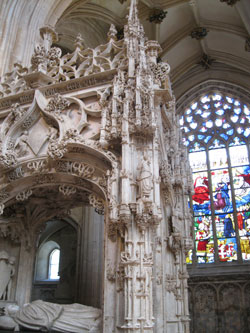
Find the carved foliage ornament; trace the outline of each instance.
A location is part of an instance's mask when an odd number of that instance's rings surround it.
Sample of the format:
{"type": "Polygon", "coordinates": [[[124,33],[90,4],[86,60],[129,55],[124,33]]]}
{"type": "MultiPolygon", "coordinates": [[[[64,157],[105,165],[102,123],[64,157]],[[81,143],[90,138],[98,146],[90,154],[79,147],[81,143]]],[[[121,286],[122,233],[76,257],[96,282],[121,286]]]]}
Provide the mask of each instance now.
{"type": "Polygon", "coordinates": [[[61,113],[64,110],[70,106],[70,102],[65,98],[60,95],[61,94],[57,94],[52,98],[51,98],[48,104],[44,110],[48,112],[56,118],[61,121],[63,121],[63,119],[61,113]]]}
{"type": "Polygon", "coordinates": [[[149,19],[148,17],[149,22],[158,24],[162,23],[168,12],[161,9],[157,9],[157,7],[155,10],[154,8],[150,14],[149,19]]]}
{"type": "Polygon", "coordinates": [[[96,212],[101,215],[104,215],[104,200],[92,193],[92,194],[89,195],[89,202],[92,207],[94,207],[96,212]]]}
{"type": "Polygon", "coordinates": [[[190,35],[191,37],[197,39],[195,40],[200,40],[206,37],[208,32],[210,31],[207,28],[203,27],[197,27],[192,30],[190,35]]]}
{"type": "Polygon", "coordinates": [[[238,1],[241,1],[239,0],[221,0],[219,1],[224,2],[231,6],[235,5],[238,1]]]}

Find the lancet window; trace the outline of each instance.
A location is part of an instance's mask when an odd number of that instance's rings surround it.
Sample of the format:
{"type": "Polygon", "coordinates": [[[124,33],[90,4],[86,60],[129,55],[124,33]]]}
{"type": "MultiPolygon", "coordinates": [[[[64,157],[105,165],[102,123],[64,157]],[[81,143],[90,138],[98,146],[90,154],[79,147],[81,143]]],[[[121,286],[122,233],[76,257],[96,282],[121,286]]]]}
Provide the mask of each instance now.
{"type": "Polygon", "coordinates": [[[190,163],[192,170],[194,191],[189,202],[193,215],[194,249],[188,253],[187,264],[197,264],[232,262],[245,262],[250,261],[250,151],[250,105],[240,98],[225,93],[212,91],[206,95],[202,95],[190,104],[185,110],[180,119],[180,124],[183,130],[183,140],[188,149],[190,163]]]}
{"type": "Polygon", "coordinates": [[[60,251],[59,249],[55,249],[50,253],[49,260],[48,278],[50,280],[57,280],[61,277],[57,274],[59,274],[59,265],[60,255],[60,251]]]}

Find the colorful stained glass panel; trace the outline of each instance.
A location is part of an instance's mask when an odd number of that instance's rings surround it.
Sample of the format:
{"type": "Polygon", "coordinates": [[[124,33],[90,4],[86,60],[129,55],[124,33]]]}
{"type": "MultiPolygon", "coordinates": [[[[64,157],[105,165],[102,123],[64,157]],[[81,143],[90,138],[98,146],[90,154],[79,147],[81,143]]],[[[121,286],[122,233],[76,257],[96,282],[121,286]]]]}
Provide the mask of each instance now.
{"type": "Polygon", "coordinates": [[[218,239],[218,247],[219,257],[220,261],[225,262],[231,262],[237,260],[237,247],[236,238],[227,238],[223,239],[218,239]]]}
{"type": "Polygon", "coordinates": [[[240,238],[240,243],[242,255],[242,259],[245,260],[250,260],[250,237],[246,236],[240,238]]]}
{"type": "Polygon", "coordinates": [[[211,208],[209,191],[208,182],[208,177],[207,172],[198,172],[200,173],[195,173],[193,174],[194,184],[194,193],[192,197],[193,201],[193,206],[194,214],[195,216],[207,214],[211,214],[211,208]]]}
{"type": "Polygon", "coordinates": [[[235,226],[234,221],[233,214],[221,214],[215,216],[216,232],[218,238],[226,238],[235,237],[235,226]]]}
{"type": "Polygon", "coordinates": [[[234,189],[238,189],[248,187],[250,186],[250,165],[236,168],[232,168],[233,182],[234,189]]]}
{"type": "Polygon", "coordinates": [[[214,244],[213,239],[209,239],[211,240],[202,240],[196,241],[196,248],[197,262],[200,263],[213,263],[214,261],[214,244]]]}

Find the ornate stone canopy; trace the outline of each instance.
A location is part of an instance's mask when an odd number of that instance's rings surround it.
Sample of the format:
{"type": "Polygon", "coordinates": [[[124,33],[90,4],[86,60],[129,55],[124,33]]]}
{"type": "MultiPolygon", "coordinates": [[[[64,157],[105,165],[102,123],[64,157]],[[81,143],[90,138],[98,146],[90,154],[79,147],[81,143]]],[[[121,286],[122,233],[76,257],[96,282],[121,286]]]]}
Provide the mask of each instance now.
{"type": "MultiPolygon", "coordinates": [[[[167,63],[157,61],[161,48],[157,42],[145,38],[144,30],[138,18],[137,1],[132,0],[127,23],[124,28],[124,39],[118,41],[115,26],[111,24],[107,43],[93,48],[86,48],[78,34],[73,52],[62,55],[61,49],[51,44],[57,40],[57,33],[49,26],[39,29],[43,42],[35,46],[30,67],[16,66],[13,72],[5,74],[1,87],[0,112],[0,166],[1,170],[0,187],[0,235],[22,245],[23,254],[29,251],[34,254],[35,245],[42,223],[53,217],[69,213],[72,208],[81,205],[92,205],[98,213],[105,216],[105,237],[103,291],[103,332],[129,332],[133,331],[164,332],[177,329],[181,332],[188,332],[187,281],[185,254],[193,244],[190,234],[191,217],[186,198],[191,192],[190,170],[175,111],[175,100],[169,79],[170,67],[167,63]]],[[[26,295],[17,301],[22,304],[29,300],[29,286],[25,284],[26,295]]],[[[17,288],[21,288],[23,282],[19,280],[17,288]]]]}

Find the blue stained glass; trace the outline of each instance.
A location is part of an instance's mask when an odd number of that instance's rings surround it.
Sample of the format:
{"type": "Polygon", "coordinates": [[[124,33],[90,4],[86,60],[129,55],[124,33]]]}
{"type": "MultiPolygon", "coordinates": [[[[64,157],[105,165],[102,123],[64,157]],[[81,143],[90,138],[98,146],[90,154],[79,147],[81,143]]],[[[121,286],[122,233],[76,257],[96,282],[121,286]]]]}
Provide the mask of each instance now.
{"type": "Polygon", "coordinates": [[[232,126],[230,124],[226,123],[224,123],[223,126],[224,129],[230,128],[232,126]]]}
{"type": "Polygon", "coordinates": [[[217,139],[215,139],[213,143],[211,144],[213,145],[210,145],[209,149],[212,149],[221,147],[225,147],[225,144],[221,141],[217,139]]]}
{"type": "Polygon", "coordinates": [[[203,96],[205,97],[201,98],[201,102],[204,103],[211,101],[209,100],[211,99],[207,96],[203,96]]]}
{"type": "Polygon", "coordinates": [[[239,115],[241,112],[241,108],[234,108],[234,112],[239,115]]]}
{"type": "Polygon", "coordinates": [[[187,138],[191,141],[193,141],[195,138],[195,136],[193,135],[191,135],[187,138]]]}
{"type": "Polygon", "coordinates": [[[248,127],[244,132],[244,136],[247,137],[250,135],[250,130],[248,127]]]}
{"type": "Polygon", "coordinates": [[[184,138],[183,139],[183,143],[186,147],[187,146],[191,143],[189,141],[184,138]]]}
{"type": "Polygon", "coordinates": [[[228,135],[232,135],[234,133],[234,129],[231,129],[226,132],[228,135]]]}
{"type": "Polygon", "coordinates": [[[187,127],[183,127],[183,128],[185,132],[186,133],[190,131],[187,127]]]}
{"type": "Polygon", "coordinates": [[[234,103],[234,105],[239,106],[240,106],[240,102],[236,100],[234,103]]]}
{"type": "Polygon", "coordinates": [[[186,121],[188,122],[192,122],[193,118],[192,116],[188,116],[187,118],[186,116],[186,121]]]}
{"type": "Polygon", "coordinates": [[[221,136],[221,137],[226,140],[228,139],[228,136],[225,134],[223,133],[219,135],[221,136]]]}
{"type": "Polygon", "coordinates": [[[202,107],[207,110],[210,109],[210,104],[206,104],[202,107]]]}
{"type": "Polygon", "coordinates": [[[207,128],[204,126],[203,126],[200,131],[204,133],[207,132],[207,128]]]}
{"type": "Polygon", "coordinates": [[[181,117],[179,121],[180,126],[183,126],[184,122],[184,117],[181,117]]]}
{"type": "Polygon", "coordinates": [[[215,216],[216,229],[216,233],[218,238],[226,238],[235,237],[234,221],[233,214],[221,214],[215,216]]]}
{"type": "Polygon", "coordinates": [[[206,118],[212,113],[210,112],[203,112],[201,115],[202,118],[206,118]]]}
{"type": "Polygon", "coordinates": [[[240,123],[243,124],[244,124],[246,120],[247,119],[243,117],[242,119],[241,117],[240,123]]]}
{"type": "Polygon", "coordinates": [[[190,126],[193,130],[194,129],[197,127],[197,123],[193,122],[190,124],[190,126]]]}
{"type": "Polygon", "coordinates": [[[242,134],[244,131],[244,129],[243,129],[239,127],[238,129],[237,127],[237,130],[238,134],[242,134]]]}
{"type": "Polygon", "coordinates": [[[202,140],[206,137],[203,135],[198,135],[198,139],[201,140],[202,140]]]}
{"type": "Polygon", "coordinates": [[[189,109],[188,108],[185,112],[186,115],[190,114],[192,111],[189,109]]]}
{"type": "Polygon", "coordinates": [[[248,116],[246,116],[246,118],[250,124],[250,117],[248,116]]]}
{"type": "Polygon", "coordinates": [[[246,143],[244,141],[237,137],[235,137],[229,144],[229,146],[239,145],[243,145],[246,143]]]}
{"type": "Polygon", "coordinates": [[[191,106],[192,110],[196,109],[196,108],[198,104],[197,101],[195,104],[194,102],[191,106]]]}
{"type": "Polygon", "coordinates": [[[198,109],[195,113],[195,115],[201,115],[202,114],[202,110],[200,109],[198,109]]]}
{"type": "Polygon", "coordinates": [[[212,96],[212,99],[215,100],[220,101],[222,98],[222,96],[218,94],[216,94],[212,96]]]}
{"type": "Polygon", "coordinates": [[[192,146],[193,147],[190,147],[189,151],[190,153],[194,152],[203,151],[205,150],[205,147],[200,145],[200,143],[198,142],[194,142],[192,146]]]}
{"type": "Polygon", "coordinates": [[[216,119],[215,121],[215,125],[219,127],[222,126],[223,120],[221,119],[216,119]]]}
{"type": "Polygon", "coordinates": [[[231,106],[230,106],[226,104],[223,106],[224,110],[231,109],[231,106]]]}
{"type": "Polygon", "coordinates": [[[209,128],[212,128],[213,126],[213,122],[214,121],[210,120],[206,122],[206,126],[209,128]]]}
{"type": "Polygon", "coordinates": [[[214,112],[218,115],[222,115],[226,112],[224,110],[220,109],[214,112]]]}
{"type": "Polygon", "coordinates": [[[236,115],[234,115],[229,118],[235,123],[238,121],[239,117],[236,115]]]}
{"type": "Polygon", "coordinates": [[[244,106],[244,112],[246,115],[250,115],[250,111],[248,107],[245,105],[244,106]]]}
{"type": "Polygon", "coordinates": [[[213,137],[211,136],[207,136],[204,140],[205,143],[209,143],[207,142],[213,137]]]}
{"type": "Polygon", "coordinates": [[[227,102],[232,103],[234,102],[234,99],[229,97],[226,97],[227,102]]]}
{"type": "Polygon", "coordinates": [[[223,104],[220,102],[216,102],[218,103],[214,103],[214,106],[217,108],[221,106],[223,104]]]}

